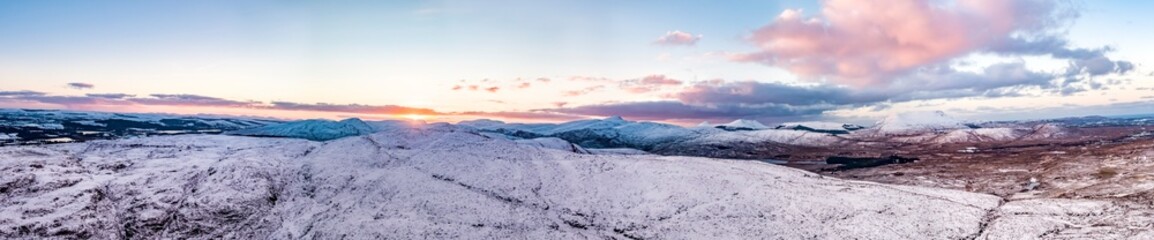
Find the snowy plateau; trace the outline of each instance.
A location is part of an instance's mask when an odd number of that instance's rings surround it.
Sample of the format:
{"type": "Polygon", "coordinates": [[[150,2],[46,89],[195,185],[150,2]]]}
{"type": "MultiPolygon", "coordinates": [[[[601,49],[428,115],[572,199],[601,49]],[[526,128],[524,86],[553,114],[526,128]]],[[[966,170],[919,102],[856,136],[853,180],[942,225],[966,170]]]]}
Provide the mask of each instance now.
{"type": "MultiPolygon", "coordinates": [[[[688,128],[661,123],[629,121],[616,117],[551,124],[521,124],[479,119],[455,124],[401,121],[315,120],[263,124],[221,135],[201,134],[138,137],[70,143],[0,147],[0,239],[1055,239],[1154,239],[1154,210],[1144,203],[1153,163],[1125,170],[1146,156],[1098,160],[1081,155],[1071,165],[1109,163],[1113,173],[1085,167],[1045,167],[1036,175],[1012,175],[1036,170],[1009,171],[1033,166],[987,161],[972,165],[926,162],[839,172],[808,171],[759,161],[728,159],[738,157],[753,159],[787,152],[797,157],[808,151],[834,155],[858,149],[939,156],[958,146],[980,146],[960,157],[984,157],[987,142],[1007,146],[1020,142],[1029,149],[1057,145],[1044,142],[1054,138],[1100,143],[1082,136],[1104,135],[1078,126],[1131,123],[1120,120],[1086,119],[1059,121],[969,123],[932,112],[891,116],[868,128],[847,124],[815,122],[785,123],[774,129],[750,120],[688,128]],[[1030,179],[1031,189],[1018,191],[1016,178],[1030,179]],[[994,170],[963,172],[983,166],[994,170]],[[878,182],[852,180],[841,175],[878,182]],[[737,125],[759,129],[733,129],[737,125]]],[[[1055,151],[1047,148],[1035,151],[1053,160],[1055,151]]],[[[1075,152],[1087,145],[1073,145],[1065,151],[1075,152]]],[[[1123,145],[1146,150],[1147,145],[1123,145]]]]}
{"type": "Polygon", "coordinates": [[[591,155],[488,137],[472,130],[444,125],[440,127],[399,129],[325,142],[292,139],[210,135],[168,136],[67,144],[0,148],[0,238],[189,239],[366,239],[375,238],[398,239],[763,239],[963,239],[996,233],[985,231],[989,214],[1002,203],[999,197],[959,191],[841,180],[761,162],[647,155],[591,155]]]}

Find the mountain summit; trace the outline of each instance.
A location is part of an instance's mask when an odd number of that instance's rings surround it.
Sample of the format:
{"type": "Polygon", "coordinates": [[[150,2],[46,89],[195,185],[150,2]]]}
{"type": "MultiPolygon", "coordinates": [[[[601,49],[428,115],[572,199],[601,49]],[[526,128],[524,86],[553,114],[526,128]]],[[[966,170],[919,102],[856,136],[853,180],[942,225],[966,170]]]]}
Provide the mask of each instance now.
{"type": "Polygon", "coordinates": [[[908,112],[898,113],[890,115],[876,123],[874,127],[878,134],[889,135],[899,135],[932,132],[939,132],[948,130],[969,128],[964,121],[951,117],[940,111],[922,111],[918,112],[908,112]]]}

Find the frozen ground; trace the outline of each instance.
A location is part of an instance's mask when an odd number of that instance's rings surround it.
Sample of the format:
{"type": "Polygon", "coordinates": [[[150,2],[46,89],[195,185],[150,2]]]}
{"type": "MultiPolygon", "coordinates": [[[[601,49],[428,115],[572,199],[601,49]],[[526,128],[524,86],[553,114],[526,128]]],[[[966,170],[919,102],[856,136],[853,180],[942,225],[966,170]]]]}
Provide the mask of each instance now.
{"type": "Polygon", "coordinates": [[[1002,198],[961,191],[841,180],[761,162],[647,155],[594,155],[551,149],[552,144],[520,143],[447,126],[420,129],[398,129],[326,142],[285,139],[194,135],[144,138],[56,145],[0,148],[0,238],[190,239],[366,239],[377,238],[400,239],[823,239],[965,239],[1014,233],[1016,220],[996,218],[1002,198]],[[991,219],[1001,227],[989,229],[991,219]]]}

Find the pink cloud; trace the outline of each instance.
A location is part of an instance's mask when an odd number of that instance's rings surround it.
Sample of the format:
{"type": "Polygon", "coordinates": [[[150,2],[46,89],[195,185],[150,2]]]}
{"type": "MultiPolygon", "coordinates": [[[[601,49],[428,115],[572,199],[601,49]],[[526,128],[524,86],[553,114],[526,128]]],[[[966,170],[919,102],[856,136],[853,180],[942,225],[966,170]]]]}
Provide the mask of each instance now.
{"type": "Polygon", "coordinates": [[[701,39],[702,35],[694,35],[690,33],[679,31],[669,31],[664,35],[658,38],[653,44],[676,46],[676,45],[687,46],[693,46],[701,39]]]}
{"type": "Polygon", "coordinates": [[[650,85],[681,85],[682,81],[670,78],[663,75],[648,75],[650,76],[643,77],[640,82],[641,84],[650,85]]]}
{"type": "Polygon", "coordinates": [[[870,1],[846,0],[824,0],[820,17],[806,18],[801,10],[785,10],[773,22],[754,31],[749,40],[762,50],[755,52],[730,56],[735,61],[760,63],[784,68],[803,77],[815,79],[827,77],[835,83],[859,86],[884,83],[893,77],[926,65],[939,63],[971,52],[987,50],[1004,42],[1016,33],[1043,31],[1058,21],[1053,20],[1056,7],[1053,2],[1030,0],[968,0],[946,1],[920,0],[893,0],[881,4],[870,1]]]}
{"type": "Polygon", "coordinates": [[[487,91],[491,93],[495,93],[499,91],[501,89],[498,87],[489,87],[484,89],[486,90],[484,91],[487,91]]]}
{"type": "Polygon", "coordinates": [[[620,89],[630,93],[638,94],[652,92],[661,90],[666,87],[671,87],[683,85],[683,81],[666,77],[665,75],[649,75],[638,79],[632,79],[621,81],[619,85],[620,89]]]}
{"type": "Polygon", "coordinates": [[[567,91],[563,93],[563,96],[570,97],[585,95],[605,88],[606,87],[602,85],[600,86],[594,86],[588,87],[578,90],[567,91]]]}

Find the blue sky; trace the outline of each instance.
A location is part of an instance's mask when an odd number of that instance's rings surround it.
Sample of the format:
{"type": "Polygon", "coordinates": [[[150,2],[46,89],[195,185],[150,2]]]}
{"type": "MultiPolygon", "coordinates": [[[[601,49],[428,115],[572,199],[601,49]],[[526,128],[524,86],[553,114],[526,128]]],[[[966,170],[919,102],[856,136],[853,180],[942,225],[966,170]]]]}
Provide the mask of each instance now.
{"type": "MultiPolygon", "coordinates": [[[[1086,115],[1114,104],[1145,101],[1147,94],[1137,88],[1149,88],[1152,32],[1143,29],[1154,22],[1142,9],[1154,9],[1151,3],[1130,1],[1053,2],[1024,0],[1009,9],[1026,16],[990,16],[1017,20],[1003,35],[979,36],[996,38],[1047,32],[1047,36],[1069,42],[1061,49],[1114,49],[1100,52],[1101,63],[1137,65],[1133,70],[1075,76],[1062,75],[1076,59],[1018,50],[988,50],[1004,46],[994,41],[965,44],[900,67],[883,67],[864,75],[841,71],[808,72],[789,62],[836,59],[823,52],[792,53],[777,47],[801,33],[772,30],[786,24],[783,13],[799,9],[804,17],[836,27],[830,20],[843,13],[822,11],[823,7],[844,5],[865,12],[873,8],[834,1],[728,1],[723,4],[703,1],[0,1],[0,78],[0,91],[33,91],[35,96],[1,99],[0,106],[129,111],[214,112],[299,118],[390,117],[414,115],[410,112],[332,110],[333,106],[400,107],[435,111],[422,117],[450,120],[484,117],[544,121],[636,113],[637,107],[681,114],[635,114],[634,118],[675,122],[751,118],[772,121],[798,119],[856,119],[876,117],[894,111],[941,109],[980,117],[1027,110],[1057,116],[1071,112],[1045,110],[1087,105],[1086,115]],[[946,68],[963,72],[979,72],[998,63],[1022,63],[1021,71],[1049,74],[1052,79],[1024,79],[1011,85],[989,80],[991,85],[977,87],[948,82],[975,81],[979,74],[932,75],[924,69],[946,68]],[[859,101],[781,101],[776,95],[819,98],[826,95],[792,94],[825,89],[872,97],[859,101]],[[674,30],[698,37],[692,44],[657,44],[657,39],[674,30]],[[150,105],[153,94],[195,95],[180,104],[150,105]],[[123,99],[80,99],[88,94],[123,93],[136,96],[123,99]],[[296,110],[275,106],[274,101],[328,106],[296,110]],[[199,103],[206,98],[255,103],[225,106],[199,103]],[[777,57],[737,60],[741,54],[767,53],[777,57]],[[1052,24],[1023,23],[1029,16],[1056,21],[1052,24]],[[1053,17],[1063,9],[1069,9],[1079,17],[1053,17]],[[913,84],[949,86],[934,89],[914,88],[913,84]],[[709,102],[705,99],[744,99],[740,101],[709,102]],[[68,83],[87,83],[93,87],[69,87],[68,83]],[[751,39],[757,33],[765,39],[751,39]]],[[[960,13],[956,19],[930,17],[929,23],[984,22],[960,13]]],[[[852,46],[855,37],[822,43],[825,49],[852,46]]],[[[870,52],[848,56],[898,60],[870,52]]],[[[863,36],[858,42],[870,42],[857,30],[845,30],[844,36],[863,36]]],[[[953,7],[929,1],[930,12],[953,7]]],[[[963,36],[990,31],[960,31],[963,36]]],[[[917,6],[928,1],[901,0],[917,6]]]]}

